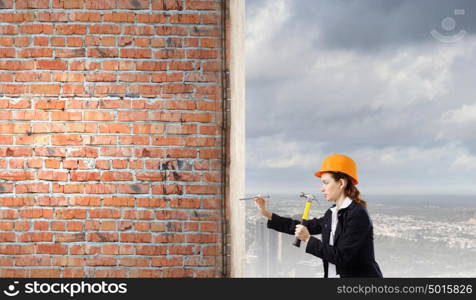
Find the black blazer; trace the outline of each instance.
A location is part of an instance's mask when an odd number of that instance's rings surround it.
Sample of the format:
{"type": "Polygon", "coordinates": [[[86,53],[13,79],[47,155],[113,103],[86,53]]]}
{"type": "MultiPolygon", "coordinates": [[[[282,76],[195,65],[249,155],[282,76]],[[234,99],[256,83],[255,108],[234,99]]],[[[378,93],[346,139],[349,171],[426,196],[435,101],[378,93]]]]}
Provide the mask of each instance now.
{"type": "MultiPolygon", "coordinates": [[[[307,228],[311,235],[318,234],[322,234],[322,241],[316,238],[311,236],[306,247],[306,252],[321,258],[324,266],[324,277],[328,278],[328,262],[332,263],[336,265],[336,270],[340,277],[383,277],[374,255],[373,234],[373,226],[366,209],[354,201],[349,206],[338,211],[338,222],[334,236],[334,246],[329,245],[329,241],[331,230],[332,212],[329,208],[322,218],[308,220],[303,223],[307,228]]],[[[267,227],[281,232],[294,235],[296,225],[302,222],[279,216],[273,213],[271,220],[268,220],[267,227]]]]}

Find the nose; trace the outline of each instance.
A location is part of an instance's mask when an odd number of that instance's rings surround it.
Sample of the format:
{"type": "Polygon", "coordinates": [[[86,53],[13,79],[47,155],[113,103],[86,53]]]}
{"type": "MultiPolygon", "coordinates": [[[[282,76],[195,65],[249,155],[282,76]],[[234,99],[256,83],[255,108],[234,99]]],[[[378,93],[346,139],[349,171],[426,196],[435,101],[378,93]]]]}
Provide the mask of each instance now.
{"type": "Polygon", "coordinates": [[[325,190],[323,185],[321,185],[320,191],[323,193],[325,190]]]}

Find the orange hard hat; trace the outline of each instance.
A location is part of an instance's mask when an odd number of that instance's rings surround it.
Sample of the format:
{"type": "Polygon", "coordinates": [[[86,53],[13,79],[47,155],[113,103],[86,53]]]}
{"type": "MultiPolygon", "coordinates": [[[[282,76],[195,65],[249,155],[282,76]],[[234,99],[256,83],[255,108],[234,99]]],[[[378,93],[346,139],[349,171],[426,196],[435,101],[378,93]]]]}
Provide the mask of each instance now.
{"type": "Polygon", "coordinates": [[[356,163],[349,157],[345,155],[341,154],[332,154],[324,159],[321,166],[320,170],[317,171],[313,174],[317,177],[321,177],[323,173],[331,171],[344,173],[350,176],[354,185],[358,184],[357,170],[356,163]]]}

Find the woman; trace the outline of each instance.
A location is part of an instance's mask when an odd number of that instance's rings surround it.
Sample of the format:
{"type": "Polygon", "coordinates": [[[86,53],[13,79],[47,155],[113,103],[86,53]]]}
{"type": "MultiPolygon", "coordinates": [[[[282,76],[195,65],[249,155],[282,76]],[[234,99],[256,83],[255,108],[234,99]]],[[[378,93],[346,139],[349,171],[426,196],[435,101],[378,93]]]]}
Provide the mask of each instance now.
{"type": "Polygon", "coordinates": [[[333,154],[324,159],[320,169],[314,174],[322,180],[321,191],[327,200],[336,203],[325,214],[322,218],[307,220],[301,225],[299,221],[288,218],[282,217],[267,210],[265,199],[258,197],[254,199],[259,208],[262,215],[268,218],[267,227],[284,233],[293,234],[302,241],[307,242],[306,252],[318,257],[323,260],[325,278],[340,275],[340,277],[383,277],[374,256],[373,233],[373,227],[366,208],[367,204],[360,197],[360,191],[355,187],[358,183],[356,163],[349,157],[341,154],[333,154]],[[322,241],[310,234],[322,234],[322,241]]]}

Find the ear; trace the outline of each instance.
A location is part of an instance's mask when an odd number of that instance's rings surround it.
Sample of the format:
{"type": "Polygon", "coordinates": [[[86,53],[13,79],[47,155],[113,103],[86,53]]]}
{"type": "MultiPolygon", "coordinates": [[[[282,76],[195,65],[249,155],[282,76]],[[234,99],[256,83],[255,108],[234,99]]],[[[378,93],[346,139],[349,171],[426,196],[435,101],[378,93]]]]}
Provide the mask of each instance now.
{"type": "Polygon", "coordinates": [[[341,178],[338,182],[339,186],[340,189],[344,189],[346,187],[347,183],[345,179],[341,178]]]}

